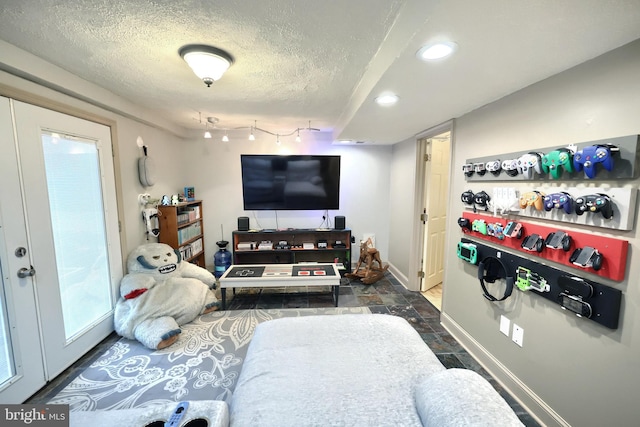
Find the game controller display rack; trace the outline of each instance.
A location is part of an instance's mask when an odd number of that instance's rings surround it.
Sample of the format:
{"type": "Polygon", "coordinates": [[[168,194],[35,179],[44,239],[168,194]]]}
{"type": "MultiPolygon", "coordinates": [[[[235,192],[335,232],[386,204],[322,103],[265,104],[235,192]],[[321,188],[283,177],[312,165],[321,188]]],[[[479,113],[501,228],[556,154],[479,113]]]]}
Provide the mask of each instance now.
{"type": "Polygon", "coordinates": [[[601,180],[632,179],[636,177],[639,171],[637,159],[638,147],[640,143],[640,134],[580,143],[575,144],[578,156],[575,162],[571,159],[568,164],[563,156],[561,145],[553,146],[535,150],[514,152],[468,159],[462,169],[467,181],[489,182],[494,181],[588,181],[601,180]],[[603,150],[598,145],[615,147],[615,151],[609,158],[609,153],[602,157],[603,150]],[[560,167],[555,167],[557,163],[561,163],[560,167]]]}
{"type": "MultiPolygon", "coordinates": [[[[561,187],[550,187],[545,184],[535,188],[526,188],[520,189],[518,198],[514,198],[511,208],[507,210],[505,214],[562,222],[570,224],[579,224],[603,228],[628,231],[633,229],[635,223],[636,201],[638,189],[629,187],[593,188],[561,187]],[[599,212],[585,212],[581,215],[575,214],[575,203],[568,214],[563,208],[551,208],[548,212],[544,207],[544,197],[540,198],[539,203],[532,201],[531,206],[521,207],[520,197],[527,198],[527,194],[537,191],[548,196],[561,193],[569,193],[575,200],[585,196],[601,193],[608,195],[611,201],[611,217],[607,219],[599,212]]],[[[474,196],[470,195],[471,191],[467,189],[461,196],[462,203],[465,209],[473,209],[474,196]],[[467,203],[464,199],[469,199],[471,204],[467,203]]],[[[488,203],[487,212],[493,212],[492,205],[495,194],[494,190],[494,197],[488,203]]],[[[485,207],[475,207],[478,212],[485,211],[485,207]]],[[[512,193],[517,194],[514,188],[512,193]]],[[[478,189],[478,193],[484,191],[478,189]]]]}
{"type": "Polygon", "coordinates": [[[591,234],[586,232],[567,230],[520,221],[516,218],[506,219],[478,213],[463,212],[462,217],[468,220],[471,225],[476,220],[484,220],[486,227],[473,227],[464,231],[470,236],[489,241],[507,248],[565,265],[574,269],[587,272],[619,282],[625,279],[629,243],[625,240],[591,234]],[[571,245],[568,252],[560,249],[543,248],[541,252],[525,250],[521,247],[523,239],[534,234],[541,236],[543,241],[551,232],[564,231],[571,237],[571,245]],[[602,255],[602,266],[598,271],[591,267],[583,268],[570,262],[570,257],[576,248],[593,247],[602,255]],[[502,239],[489,234],[489,226],[498,223],[505,227],[509,221],[516,221],[523,226],[522,239],[506,237],[502,239]],[[483,233],[486,229],[487,235],[483,233]]]}
{"type": "Polygon", "coordinates": [[[351,272],[351,232],[348,228],[343,230],[331,229],[322,230],[308,229],[287,229],[283,230],[237,231],[232,232],[233,258],[233,264],[292,264],[308,262],[335,263],[342,264],[341,274],[351,272]]]}
{"type": "MultiPolygon", "coordinates": [[[[579,312],[579,318],[591,320],[610,329],[618,329],[620,308],[622,296],[621,291],[588,279],[549,266],[543,265],[532,260],[491,247],[462,237],[461,242],[465,245],[474,245],[477,252],[477,259],[481,260],[488,256],[499,257],[507,268],[508,273],[515,279],[517,270],[521,267],[528,270],[539,279],[544,277],[546,291],[541,291],[533,287],[526,291],[514,289],[512,296],[517,292],[533,293],[561,306],[566,308],[567,314],[574,315],[579,312]],[[582,307],[589,308],[581,312],[582,307]]],[[[481,295],[480,287],[478,288],[481,295]]]]}

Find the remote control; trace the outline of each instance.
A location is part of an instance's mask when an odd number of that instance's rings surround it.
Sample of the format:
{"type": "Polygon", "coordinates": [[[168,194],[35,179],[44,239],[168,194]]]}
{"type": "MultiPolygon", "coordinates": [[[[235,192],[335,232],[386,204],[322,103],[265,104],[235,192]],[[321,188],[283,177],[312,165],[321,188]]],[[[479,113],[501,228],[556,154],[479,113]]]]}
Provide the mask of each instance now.
{"type": "Polygon", "coordinates": [[[179,403],[166,423],[165,421],[164,427],[175,427],[179,425],[179,423],[187,409],[189,405],[189,402],[184,401],[179,403]]]}

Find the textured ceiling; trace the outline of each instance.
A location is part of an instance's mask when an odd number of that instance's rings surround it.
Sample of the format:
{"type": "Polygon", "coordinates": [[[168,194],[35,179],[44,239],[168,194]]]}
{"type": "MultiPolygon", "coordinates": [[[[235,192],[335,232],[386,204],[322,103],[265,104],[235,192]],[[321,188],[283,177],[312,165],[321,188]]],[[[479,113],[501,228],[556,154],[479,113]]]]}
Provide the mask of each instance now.
{"type": "Polygon", "coordinates": [[[334,134],[334,138],[349,138],[380,144],[397,142],[619,46],[640,38],[640,1],[573,0],[524,2],[508,0],[467,1],[384,0],[178,1],[2,0],[0,7],[0,39],[41,58],[187,128],[201,129],[197,116],[218,116],[220,128],[251,126],[256,119],[259,127],[282,133],[308,124],[334,134]],[[194,43],[209,44],[228,51],[236,61],[222,78],[208,89],[191,71],[177,53],[181,46],[194,43]],[[414,53],[426,42],[448,38],[458,42],[458,53],[448,60],[428,64],[417,61],[414,53]],[[380,108],[370,101],[385,90],[400,94],[400,103],[393,108],[380,108]]]}

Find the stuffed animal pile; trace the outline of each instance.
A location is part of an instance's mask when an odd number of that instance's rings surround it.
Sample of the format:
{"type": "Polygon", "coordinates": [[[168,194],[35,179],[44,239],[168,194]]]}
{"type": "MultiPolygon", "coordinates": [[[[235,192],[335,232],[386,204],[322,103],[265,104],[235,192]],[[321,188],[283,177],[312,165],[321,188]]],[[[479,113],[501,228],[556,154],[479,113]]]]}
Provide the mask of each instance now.
{"type": "Polygon", "coordinates": [[[120,284],[120,298],[116,305],[114,319],[116,333],[124,337],[137,340],[150,349],[160,349],[170,346],[178,340],[178,336],[181,332],[180,325],[191,322],[199,315],[218,309],[219,303],[212,289],[215,288],[215,276],[206,269],[181,260],[180,254],[169,245],[158,243],[149,243],[137,247],[129,256],[127,262],[128,273],[123,278],[120,284]]]}

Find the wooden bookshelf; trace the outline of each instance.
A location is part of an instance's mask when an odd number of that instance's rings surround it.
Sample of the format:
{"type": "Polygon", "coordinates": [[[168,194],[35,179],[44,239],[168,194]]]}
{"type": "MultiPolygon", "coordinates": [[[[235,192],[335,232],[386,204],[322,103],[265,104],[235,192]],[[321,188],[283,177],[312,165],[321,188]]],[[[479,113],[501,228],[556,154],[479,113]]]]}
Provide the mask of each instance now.
{"type": "Polygon", "coordinates": [[[175,205],[163,206],[158,206],[158,214],[160,231],[159,238],[159,242],[167,244],[175,249],[179,249],[184,259],[201,267],[205,268],[204,237],[204,232],[202,216],[202,200],[193,200],[195,201],[183,202],[175,205]]]}

